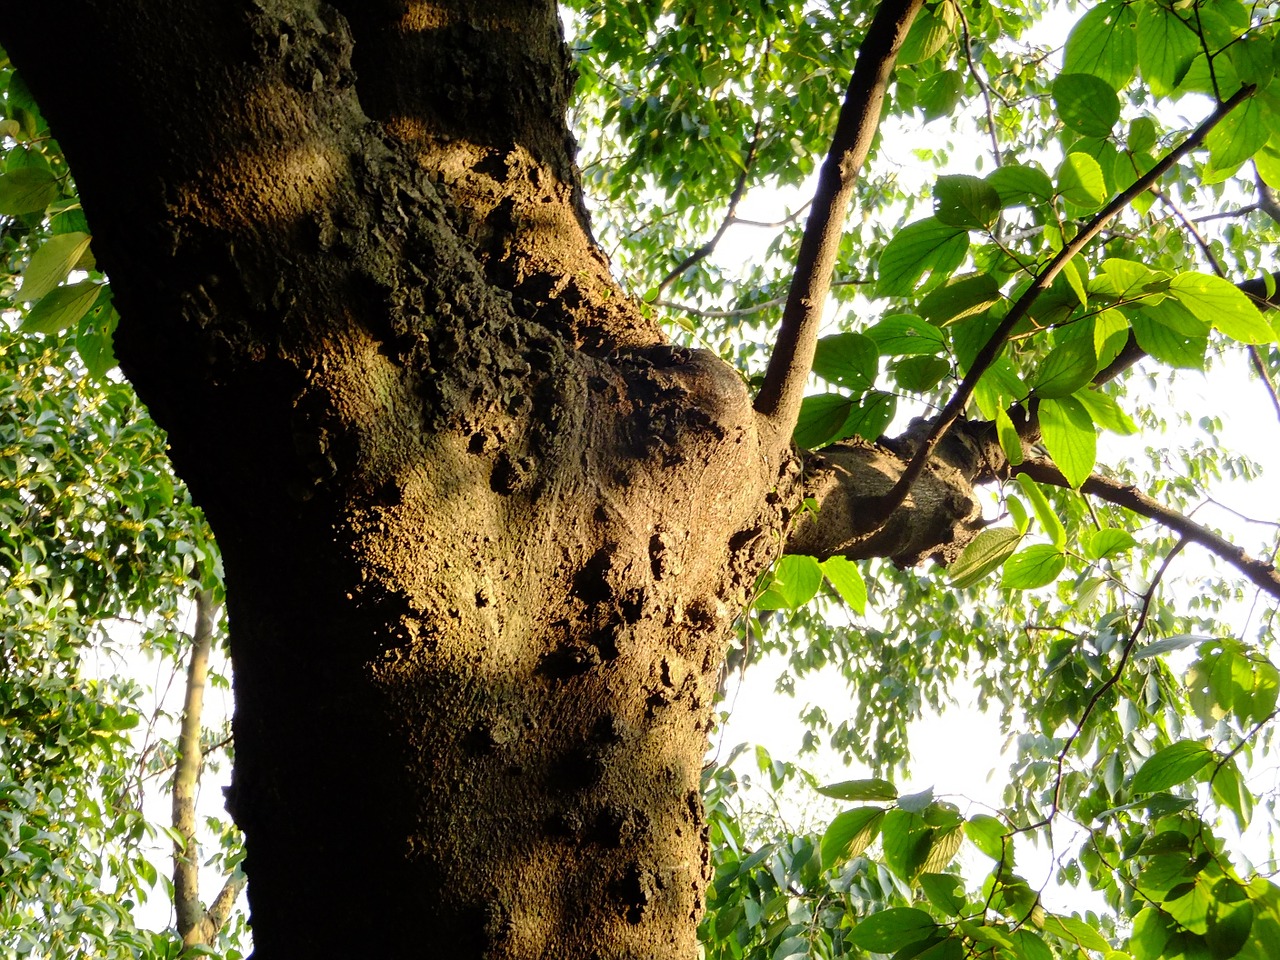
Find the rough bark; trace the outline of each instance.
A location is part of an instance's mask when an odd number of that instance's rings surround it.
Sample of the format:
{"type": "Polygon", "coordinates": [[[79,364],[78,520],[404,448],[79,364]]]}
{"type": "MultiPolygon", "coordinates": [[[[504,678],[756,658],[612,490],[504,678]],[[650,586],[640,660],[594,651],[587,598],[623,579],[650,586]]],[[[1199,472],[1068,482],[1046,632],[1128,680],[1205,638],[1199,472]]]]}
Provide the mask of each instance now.
{"type": "MultiPolygon", "coordinates": [[[[34,90],[76,173],[99,264],[110,274],[122,318],[116,344],[122,367],[170,437],[174,464],[206,511],[224,553],[236,696],[236,773],[229,806],[245,833],[255,956],[657,957],[692,958],[708,863],[698,781],[725,636],[750,587],[778,550],[801,494],[797,460],[769,468],[755,411],[739,376],[708,354],[671,347],[618,291],[589,233],[563,117],[570,75],[553,3],[378,3],[242,0],[198,4],[145,0],[83,0],[16,7],[0,23],[0,38],[34,90]]],[[[829,548],[857,552],[832,525],[856,521],[857,455],[834,451],[807,468],[829,508],[829,548]]],[[[961,473],[942,463],[946,489],[933,512],[957,514],[935,542],[858,547],[914,558],[965,534],[975,513],[961,473]]],[[[903,463],[888,447],[876,462],[903,463]]]]}

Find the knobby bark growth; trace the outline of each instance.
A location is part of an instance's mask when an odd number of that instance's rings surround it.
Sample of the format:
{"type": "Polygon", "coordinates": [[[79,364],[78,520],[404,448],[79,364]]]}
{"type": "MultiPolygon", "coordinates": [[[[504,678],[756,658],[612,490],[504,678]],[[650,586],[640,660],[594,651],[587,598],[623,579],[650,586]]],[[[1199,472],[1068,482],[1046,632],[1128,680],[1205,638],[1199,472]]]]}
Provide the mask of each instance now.
{"type": "MultiPolygon", "coordinates": [[[[229,804],[245,835],[256,956],[421,956],[441,948],[458,957],[691,957],[709,864],[698,779],[727,632],[758,576],[781,550],[915,560],[956,550],[979,526],[972,482],[996,475],[995,453],[957,429],[933,454],[908,498],[874,534],[859,519],[864,506],[892,488],[919,443],[842,444],[800,461],[786,445],[817,324],[804,326],[760,413],[737,374],[710,354],[674,347],[616,284],[591,234],[564,115],[573,80],[553,2],[448,2],[76,0],[7,10],[0,37],[42,105],[76,173],[99,264],[110,274],[122,320],[116,343],[122,367],[170,437],[174,464],[206,511],[224,553],[236,696],[236,773],[229,804]],[[820,502],[822,523],[793,518],[804,495],[820,502]]],[[[894,29],[873,30],[858,63],[881,86],[917,3],[886,5],[894,29]]],[[[852,140],[859,164],[878,111],[870,100],[852,140]]],[[[812,314],[829,268],[799,298],[812,314]]]]}

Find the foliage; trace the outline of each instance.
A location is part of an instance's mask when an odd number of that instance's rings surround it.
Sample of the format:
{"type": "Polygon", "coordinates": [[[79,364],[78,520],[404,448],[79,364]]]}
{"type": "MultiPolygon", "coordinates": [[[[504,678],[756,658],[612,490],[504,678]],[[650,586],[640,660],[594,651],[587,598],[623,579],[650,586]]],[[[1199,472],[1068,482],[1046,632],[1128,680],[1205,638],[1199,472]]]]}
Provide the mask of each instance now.
{"type": "MultiPolygon", "coordinates": [[[[1280,937],[1280,893],[1258,839],[1274,822],[1274,798],[1255,779],[1272,754],[1279,681],[1271,632],[1276,596],[1247,593],[1235,571],[1185,569],[1184,542],[1087,486],[1097,476],[1142,489],[1173,514],[1190,512],[1226,480],[1255,480],[1257,464],[1217,446],[1222,422],[1175,399],[1192,375],[1232,376],[1244,354],[1276,396],[1275,256],[1280,212],[1280,54],[1275,6],[1224,0],[1105,0],[1071,15],[1039,2],[927,3],[903,47],[876,148],[855,192],[861,222],[845,234],[832,299],[836,311],[814,361],[818,390],[805,401],[795,440],[809,449],[855,436],[871,442],[971,389],[966,415],[989,422],[1009,464],[989,498],[990,525],[945,573],[789,555],[760,584],[735,666],[782,651],[793,675],[834,667],[850,684],[850,702],[807,710],[808,736],[870,766],[869,776],[824,787],[829,826],[798,830],[743,805],[743,780],[727,760],[707,771],[714,874],[702,936],[708,957],[848,956],[1050,958],[1057,956],[1262,958],[1280,937]],[[903,796],[894,785],[910,755],[907,724],[967,681],[1003,719],[1014,763],[1001,810],[966,809],[929,791],[903,796]],[[1046,905],[1055,895],[1018,872],[1033,839],[1052,850],[1059,884],[1092,892],[1099,909],[1082,917],[1046,905]],[[1061,484],[1013,475],[1031,456],[1056,468],[1061,484]],[[981,351],[997,332],[999,351],[986,363],[981,351]],[[919,182],[907,163],[937,172],[919,182]]],[[[186,596],[218,583],[217,555],[204,524],[163,459],[163,441],[114,372],[109,340],[117,318],[65,163],[22,79],[3,69],[0,300],[7,326],[0,348],[0,587],[5,594],[0,712],[0,949],[16,955],[172,956],[173,935],[138,931],[128,909],[156,880],[138,795],[139,689],[86,671],[86,651],[117,649],[110,623],[141,620],[143,643],[180,662],[185,642],[174,626],[186,596]]],[[[583,0],[569,5],[585,180],[599,231],[625,284],[688,341],[713,348],[751,380],[761,375],[798,247],[807,192],[833,133],[840,96],[876,5],[849,2],[583,0]],[[746,232],[752,256],[716,251],[746,232]]],[[[796,766],[755,755],[767,790],[813,793],[817,784],[796,766]]],[[[1249,549],[1274,556],[1274,525],[1249,549]]]]}
{"type": "MultiPolygon", "coordinates": [[[[180,630],[194,589],[220,586],[220,562],[207,525],[167,463],[165,441],[127,384],[111,374],[110,331],[115,322],[105,278],[94,271],[85,224],[63,159],[21,83],[7,68],[0,73],[7,152],[0,180],[0,298],[7,322],[0,329],[0,771],[0,955],[38,957],[176,957],[182,946],[172,933],[138,928],[131,910],[147,900],[159,878],[167,828],[144,810],[144,796],[166,778],[174,760],[163,704],[135,678],[145,657],[180,669],[189,641],[180,630]]],[[[238,857],[238,838],[229,834],[227,852],[238,857]]]]}

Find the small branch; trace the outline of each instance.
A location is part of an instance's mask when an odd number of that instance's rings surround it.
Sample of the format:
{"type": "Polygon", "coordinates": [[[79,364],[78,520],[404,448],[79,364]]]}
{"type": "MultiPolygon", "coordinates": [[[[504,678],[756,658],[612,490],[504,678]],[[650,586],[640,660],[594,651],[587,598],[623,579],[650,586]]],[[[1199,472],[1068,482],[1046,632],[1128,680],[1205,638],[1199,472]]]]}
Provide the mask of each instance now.
{"type": "Polygon", "coordinates": [[[211,593],[203,590],[196,594],[195,624],[177,752],[178,757],[173,777],[172,824],[181,842],[175,839],[173,859],[173,894],[178,933],[187,947],[203,942],[195,939],[205,912],[199,900],[195,799],[203,758],[200,746],[200,736],[204,689],[207,677],[209,654],[212,646],[214,607],[211,593]]]}
{"type": "Polygon", "coordinates": [[[780,456],[790,443],[813,358],[824,305],[835,265],[854,185],[878,126],[883,98],[901,45],[924,0],[882,0],[862,43],[838,121],[832,144],[821,170],[810,216],[807,222],[777,340],[766,371],[764,384],[754,404],[766,436],[765,444],[780,456]]]}
{"type": "MultiPolygon", "coordinates": [[[[1094,474],[1083,482],[1080,491],[1158,522],[1179,535],[1187,542],[1196,543],[1233,566],[1260,589],[1274,597],[1280,598],[1280,575],[1273,564],[1253,557],[1221,536],[1176,511],[1164,506],[1133,486],[1094,474]]],[[[1070,489],[1070,484],[1054,464],[1045,459],[1028,459],[1010,469],[1015,474],[1024,473],[1039,482],[1070,489]]]]}
{"type": "Polygon", "coordinates": [[[736,220],[737,207],[744,193],[758,144],[762,124],[762,120],[757,120],[753,136],[743,163],[743,168],[730,195],[727,213],[713,236],[689,255],[678,265],[657,285],[657,298],[688,269],[712,253],[727,230],[736,220]]]}
{"type": "Polygon", "coordinates": [[[238,897],[245,885],[247,878],[242,872],[238,871],[228,878],[209,908],[204,914],[198,925],[198,939],[184,940],[184,945],[211,945],[213,941],[228,919],[238,897]]]}
{"type": "Polygon", "coordinates": [[[1193,218],[1194,223],[1199,224],[1222,219],[1236,219],[1241,218],[1250,213],[1261,209],[1261,205],[1257,203],[1252,203],[1233,210],[1229,210],[1198,216],[1193,218]]]}
{"type": "Polygon", "coordinates": [[[1280,194],[1263,180],[1254,163],[1255,181],[1258,191],[1259,199],[1255,205],[1256,209],[1265,213],[1275,221],[1280,224],[1280,194]]]}
{"type": "Polygon", "coordinates": [[[1051,811],[1042,821],[1021,828],[1016,832],[1024,832],[1049,825],[1061,809],[1061,795],[1064,778],[1064,765],[1070,749],[1082,733],[1090,717],[1105,694],[1118,682],[1130,659],[1135,645],[1145,626],[1155,593],[1173,559],[1182,551],[1188,541],[1181,538],[1165,557],[1144,595],[1138,619],[1124,646],[1120,660],[1115,669],[1090,698],[1073,731],[1064,744],[1057,757],[1055,783],[1051,811]]]}
{"type": "MultiPolygon", "coordinates": [[[[651,303],[655,306],[692,316],[712,319],[721,318],[729,318],[750,315],[787,303],[787,297],[783,296],[747,306],[725,310],[704,309],[673,301],[663,300],[656,300],[651,303]]],[[[861,285],[871,281],[857,279],[851,280],[834,281],[830,284],[831,288],[861,285]]]]}
{"type": "Polygon", "coordinates": [[[761,228],[776,229],[789,225],[798,220],[811,205],[812,200],[808,200],[792,213],[777,221],[760,221],[747,218],[735,217],[733,222],[737,225],[749,226],[761,228]]]}
{"type": "Polygon", "coordinates": [[[993,152],[993,160],[996,167],[1000,167],[1002,162],[997,135],[997,129],[990,89],[985,79],[981,76],[973,59],[969,26],[961,4],[957,3],[953,7],[958,13],[962,31],[962,50],[971,75],[978,86],[984,102],[987,124],[993,152]]]}
{"type": "Polygon", "coordinates": [[[1183,157],[1199,146],[1210,131],[1238,105],[1254,94],[1256,87],[1246,86],[1220,105],[1179,146],[1168,153],[1146,174],[1117,196],[1101,211],[1053,258],[1012,307],[975,358],[956,392],[935,420],[931,430],[896,484],[870,512],[865,521],[870,525],[880,525],[904,501],[938,443],[955,421],[961,416],[981,377],[998,356],[1011,332],[1070,259],[1082,250],[1101,230],[1105,224],[1151,187],[1183,157]]]}

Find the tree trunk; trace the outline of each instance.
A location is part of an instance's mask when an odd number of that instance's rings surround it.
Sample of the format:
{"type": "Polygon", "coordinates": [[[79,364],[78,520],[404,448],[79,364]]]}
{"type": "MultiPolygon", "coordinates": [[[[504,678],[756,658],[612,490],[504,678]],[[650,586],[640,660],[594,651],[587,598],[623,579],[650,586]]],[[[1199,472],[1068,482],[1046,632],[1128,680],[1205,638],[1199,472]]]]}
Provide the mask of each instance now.
{"type": "MultiPolygon", "coordinates": [[[[710,354],[671,347],[616,286],[590,234],[563,116],[572,81],[553,2],[403,2],[79,0],[62,4],[29,3],[5,13],[0,38],[34,91],[71,163],[122,318],[116,344],[122,367],[170,437],[174,464],[208,514],[224,554],[235,677],[237,766],[229,804],[246,837],[255,956],[691,958],[708,867],[699,778],[725,637],[753,582],[779,550],[798,497],[793,460],[771,469],[743,380],[710,354]]],[[[949,520],[920,543],[875,548],[912,559],[965,532],[974,513],[965,478],[952,469],[940,510],[949,520]]],[[[846,449],[813,470],[852,513],[846,449]]],[[[810,526],[804,548],[821,554],[824,539],[810,526]]]]}

